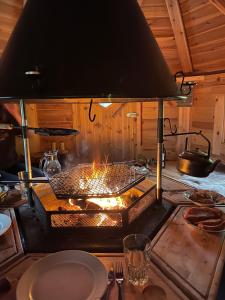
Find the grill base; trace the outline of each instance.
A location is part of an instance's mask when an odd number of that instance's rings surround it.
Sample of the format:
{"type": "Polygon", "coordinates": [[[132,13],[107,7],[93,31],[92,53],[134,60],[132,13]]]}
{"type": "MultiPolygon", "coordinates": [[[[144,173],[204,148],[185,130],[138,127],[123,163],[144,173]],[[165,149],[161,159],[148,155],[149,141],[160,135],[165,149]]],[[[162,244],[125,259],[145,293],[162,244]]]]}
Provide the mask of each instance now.
{"type": "Polygon", "coordinates": [[[21,206],[17,211],[17,217],[20,227],[21,236],[25,252],[40,252],[44,253],[51,252],[74,249],[81,249],[85,251],[98,253],[105,252],[122,252],[123,250],[122,240],[127,234],[136,233],[140,233],[148,235],[152,239],[173,211],[173,206],[166,201],[163,201],[162,205],[158,206],[157,203],[154,203],[142,213],[140,217],[135,220],[129,225],[127,229],[123,228],[118,228],[114,230],[106,228],[99,228],[95,227],[91,228],[60,228],[52,230],[44,230],[45,227],[43,223],[38,220],[40,216],[36,211],[31,209],[26,206],[21,206]]]}
{"type": "MultiPolygon", "coordinates": [[[[35,203],[35,208],[40,219],[46,230],[59,230],[73,228],[73,229],[86,228],[96,228],[103,229],[103,228],[116,230],[119,229],[126,229],[133,222],[156,200],[155,193],[155,184],[147,179],[119,197],[125,207],[110,209],[103,209],[95,204],[89,202],[89,200],[85,201],[78,200],[69,204],[68,199],[57,199],[50,187],[49,184],[41,185],[33,187],[35,203]]],[[[101,202],[104,199],[100,199],[101,202]]]]}

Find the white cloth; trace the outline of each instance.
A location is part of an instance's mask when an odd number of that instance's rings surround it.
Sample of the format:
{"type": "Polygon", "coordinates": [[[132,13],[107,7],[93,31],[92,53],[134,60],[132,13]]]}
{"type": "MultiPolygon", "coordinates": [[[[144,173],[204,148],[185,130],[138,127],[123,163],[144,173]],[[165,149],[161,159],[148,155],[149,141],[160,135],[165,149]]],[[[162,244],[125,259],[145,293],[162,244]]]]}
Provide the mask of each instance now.
{"type": "Polygon", "coordinates": [[[214,172],[210,173],[211,174],[207,177],[203,178],[194,177],[182,174],[180,180],[182,182],[191,186],[195,187],[199,189],[210,190],[215,191],[224,196],[225,196],[225,165],[221,163],[217,166],[217,167],[214,172]]]}

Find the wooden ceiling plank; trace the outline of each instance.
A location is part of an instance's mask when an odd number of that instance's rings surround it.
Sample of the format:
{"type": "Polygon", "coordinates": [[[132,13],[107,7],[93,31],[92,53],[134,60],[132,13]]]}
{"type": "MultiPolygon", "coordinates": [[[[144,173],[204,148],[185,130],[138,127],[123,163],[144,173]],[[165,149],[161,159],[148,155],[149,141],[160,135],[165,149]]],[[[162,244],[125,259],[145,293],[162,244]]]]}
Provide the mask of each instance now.
{"type": "Polygon", "coordinates": [[[223,27],[219,28],[216,28],[206,33],[201,33],[203,34],[196,36],[198,37],[193,36],[188,39],[190,49],[198,48],[202,49],[206,46],[211,45],[215,45],[216,43],[220,43],[224,42],[225,44],[225,28],[223,27]]]}
{"type": "Polygon", "coordinates": [[[180,8],[178,0],[165,0],[169,15],[171,22],[172,27],[174,34],[178,52],[183,72],[192,72],[193,68],[191,59],[190,52],[187,41],[186,34],[184,26],[180,8]]]}
{"type": "Polygon", "coordinates": [[[161,18],[166,17],[164,18],[168,17],[168,13],[166,7],[162,6],[142,6],[142,10],[146,19],[150,19],[150,20],[154,18],[161,18]]]}
{"type": "Polygon", "coordinates": [[[224,16],[225,14],[225,1],[223,0],[209,0],[209,2],[215,6],[224,16]]]}
{"type": "Polygon", "coordinates": [[[215,28],[221,29],[221,28],[225,27],[225,15],[220,15],[213,19],[206,21],[203,23],[193,27],[189,28],[186,27],[186,30],[187,36],[189,39],[193,37],[199,36],[202,34],[208,33],[214,30],[215,30],[215,28]]]}
{"type": "Polygon", "coordinates": [[[197,0],[199,1],[193,0],[190,0],[186,1],[187,2],[181,4],[181,1],[179,1],[181,8],[182,12],[182,16],[195,12],[195,11],[203,8],[208,4],[208,0],[197,0]]]}

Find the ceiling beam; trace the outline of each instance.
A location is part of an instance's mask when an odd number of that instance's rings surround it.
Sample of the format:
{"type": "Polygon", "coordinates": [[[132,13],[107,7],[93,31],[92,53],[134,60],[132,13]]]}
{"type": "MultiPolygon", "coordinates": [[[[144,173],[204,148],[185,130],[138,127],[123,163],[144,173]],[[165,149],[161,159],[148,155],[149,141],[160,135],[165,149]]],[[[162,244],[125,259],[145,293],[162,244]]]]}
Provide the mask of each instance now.
{"type": "Polygon", "coordinates": [[[143,4],[144,0],[138,0],[138,1],[139,6],[143,6],[141,5],[143,4]]]}
{"type": "Polygon", "coordinates": [[[180,9],[179,3],[178,0],[165,0],[169,15],[172,27],[174,34],[176,44],[179,57],[183,72],[192,72],[193,70],[192,62],[190,54],[190,51],[188,46],[186,34],[180,9]]]}
{"type": "MultiPolygon", "coordinates": [[[[219,69],[221,70],[206,71],[190,72],[186,72],[184,75],[186,76],[184,77],[189,76],[199,76],[214,75],[221,75],[221,74],[225,75],[225,69],[219,69]]],[[[178,76],[179,78],[179,75],[178,76]]]]}
{"type": "Polygon", "coordinates": [[[209,2],[215,6],[221,13],[225,15],[225,1],[223,0],[209,0],[209,2]]]}
{"type": "MultiPolygon", "coordinates": [[[[179,4],[178,0],[165,0],[168,12],[174,35],[177,48],[178,54],[183,72],[193,72],[193,67],[189,48],[188,44],[184,25],[179,4]]],[[[181,132],[188,132],[190,129],[190,118],[191,112],[190,107],[184,108],[179,107],[178,124],[178,130],[181,132]]],[[[177,138],[176,149],[178,153],[184,148],[185,142],[185,137],[181,136],[177,138]]]]}
{"type": "MultiPolygon", "coordinates": [[[[214,80],[216,82],[217,86],[222,85],[224,85],[225,74],[223,73],[219,73],[221,74],[213,74],[199,75],[195,75],[189,76],[191,75],[184,76],[184,80],[185,82],[192,81],[197,82],[201,82],[209,80],[214,80]]],[[[177,77],[176,81],[180,83],[182,82],[182,77],[177,77]]]]}

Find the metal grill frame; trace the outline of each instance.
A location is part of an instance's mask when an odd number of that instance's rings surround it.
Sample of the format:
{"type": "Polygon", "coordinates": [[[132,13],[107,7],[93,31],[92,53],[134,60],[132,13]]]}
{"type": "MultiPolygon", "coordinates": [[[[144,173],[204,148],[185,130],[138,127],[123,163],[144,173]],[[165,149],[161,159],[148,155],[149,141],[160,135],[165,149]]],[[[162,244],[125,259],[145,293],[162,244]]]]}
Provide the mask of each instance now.
{"type": "MultiPolygon", "coordinates": [[[[119,168],[121,166],[127,168],[127,172],[131,170],[135,175],[135,179],[134,177],[129,183],[123,183],[125,184],[120,183],[120,187],[115,191],[111,192],[99,193],[81,192],[83,193],[75,192],[69,192],[65,191],[70,189],[69,183],[64,182],[69,180],[62,177],[68,175],[71,173],[81,170],[80,173],[84,172],[84,169],[87,168],[90,170],[92,168],[92,164],[81,164],[75,167],[70,170],[62,172],[56,175],[49,179],[49,182],[51,186],[53,191],[58,199],[70,199],[68,198],[77,199],[81,199],[94,198],[96,197],[101,198],[112,197],[116,197],[120,195],[139,183],[145,179],[145,175],[135,173],[127,164],[123,163],[116,163],[112,164],[101,164],[100,167],[105,168],[105,166],[110,167],[110,166],[119,168]],[[65,184],[68,184],[68,188],[66,188],[65,184]],[[59,189],[60,184],[63,186],[59,189]],[[60,193],[60,189],[64,191],[60,193]]],[[[121,176],[121,179],[127,179],[131,176],[121,176]]],[[[109,176],[108,180],[113,181],[113,177],[109,176]]],[[[77,182],[81,179],[83,177],[78,177],[77,182]]],[[[92,188],[96,191],[96,186],[92,188]]],[[[117,177],[120,179],[120,176],[117,177]]],[[[102,179],[103,182],[103,176],[102,179]]],[[[82,191],[82,189],[79,190],[82,191]]]]}
{"type": "MultiPolygon", "coordinates": [[[[100,218],[99,214],[104,214],[101,212],[96,213],[98,214],[87,212],[89,213],[81,214],[82,213],[76,214],[78,218],[82,215],[81,219],[82,218],[84,224],[85,222],[89,225],[70,224],[72,225],[65,224],[64,226],[62,225],[55,226],[54,222],[52,221],[56,218],[63,218],[63,215],[61,214],[51,214],[50,218],[51,222],[51,227],[54,228],[75,228],[73,227],[80,228],[96,228],[100,227],[107,228],[111,227],[116,228],[121,228],[122,226],[122,216],[119,212],[112,214],[108,214],[108,216],[116,218],[119,222],[116,226],[116,224],[113,224],[113,219],[109,220],[106,222],[107,224],[111,223],[113,225],[96,225],[96,223],[101,217],[100,218]],[[87,220],[89,217],[93,218],[94,219],[87,220]],[[85,216],[83,216],[83,215],[87,215],[85,216]]],[[[63,214],[67,217],[65,218],[69,218],[74,215],[69,212],[65,213],[67,214],[63,214]]]]}
{"type": "MultiPolygon", "coordinates": [[[[93,210],[69,211],[70,210],[64,211],[45,211],[45,210],[40,200],[33,190],[33,195],[35,206],[36,211],[40,220],[46,231],[53,230],[82,230],[82,229],[87,230],[102,230],[104,229],[116,231],[121,230],[127,230],[128,226],[136,219],[134,219],[129,223],[129,212],[137,206],[141,200],[146,197],[152,197],[153,201],[157,200],[155,194],[156,187],[155,183],[147,191],[143,193],[143,195],[135,200],[130,206],[125,209],[119,210],[97,210],[91,209],[93,210]],[[80,215],[84,213],[88,215],[99,214],[105,214],[116,215],[120,214],[122,219],[121,226],[89,226],[57,227],[52,226],[51,221],[51,216],[57,214],[61,215],[66,214],[72,215],[73,214],[80,215]]],[[[138,217],[143,213],[141,212],[138,217]]]]}

